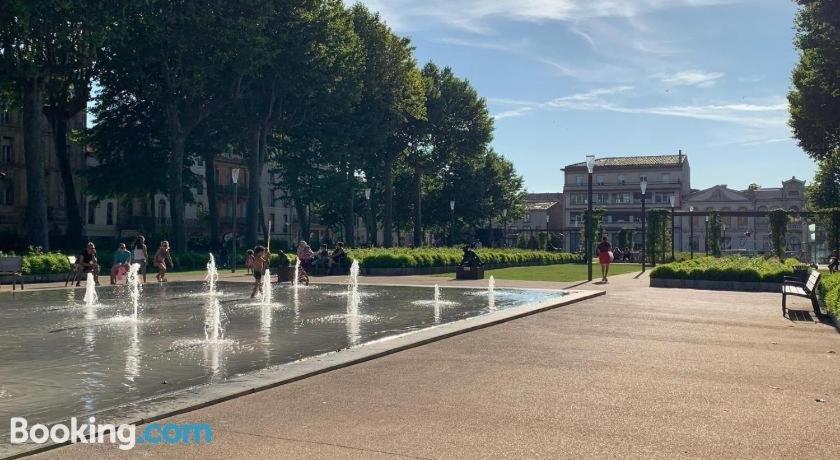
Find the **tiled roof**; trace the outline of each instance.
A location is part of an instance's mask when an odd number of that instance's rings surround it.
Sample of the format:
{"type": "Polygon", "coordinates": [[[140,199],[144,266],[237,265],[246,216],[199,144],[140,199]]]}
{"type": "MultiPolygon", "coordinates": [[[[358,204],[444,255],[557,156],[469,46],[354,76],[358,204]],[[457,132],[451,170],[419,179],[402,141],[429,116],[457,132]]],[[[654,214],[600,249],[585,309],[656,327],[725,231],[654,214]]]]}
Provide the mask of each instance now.
{"type": "MultiPolygon", "coordinates": [[[[656,166],[678,166],[687,160],[687,155],[654,155],[650,156],[634,156],[597,158],[595,163],[596,167],[607,167],[626,166],[633,167],[656,166]]],[[[567,166],[567,168],[585,168],[587,163],[581,162],[567,166]]]]}
{"type": "Polygon", "coordinates": [[[528,210],[540,211],[549,209],[550,208],[559,202],[555,201],[553,202],[530,202],[526,205],[528,210]]]}

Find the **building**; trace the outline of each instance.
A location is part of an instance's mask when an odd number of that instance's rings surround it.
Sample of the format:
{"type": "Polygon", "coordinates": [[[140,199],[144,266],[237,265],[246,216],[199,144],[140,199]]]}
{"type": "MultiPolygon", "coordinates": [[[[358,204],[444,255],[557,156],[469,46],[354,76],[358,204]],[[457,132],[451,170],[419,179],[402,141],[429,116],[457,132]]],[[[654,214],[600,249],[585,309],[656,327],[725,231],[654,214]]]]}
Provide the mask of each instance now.
{"type": "MultiPolygon", "coordinates": [[[[683,199],[681,210],[732,212],[739,211],[767,212],[776,209],[784,209],[796,212],[805,210],[805,182],[794,177],[785,181],[777,188],[752,188],[745,190],[733,190],[724,185],[718,185],[702,190],[695,190],[683,199]]],[[[723,239],[721,246],[723,250],[768,252],[772,250],[768,217],[736,216],[721,216],[723,239]]],[[[689,243],[693,227],[694,251],[706,252],[706,222],[704,217],[695,216],[693,224],[685,217],[676,220],[679,228],[675,242],[679,250],[690,251],[689,243]]],[[[800,223],[791,223],[788,227],[786,238],[788,251],[797,252],[804,250],[804,226],[800,223]]]]}
{"type": "MultiPolygon", "coordinates": [[[[605,208],[606,212],[604,219],[604,232],[614,244],[618,243],[618,234],[624,229],[634,229],[637,244],[641,244],[641,180],[647,181],[646,202],[648,209],[671,208],[670,201],[674,196],[676,207],[680,206],[681,198],[691,193],[689,157],[681,152],[674,155],[607,157],[596,159],[593,174],[593,209],[605,208]]],[[[584,219],[588,204],[588,173],[585,161],[567,166],[563,170],[565,174],[563,224],[566,246],[570,251],[577,251],[581,246],[581,228],[585,226],[584,219]]]]}
{"type": "MultiPolygon", "coordinates": [[[[0,234],[15,235],[25,235],[25,213],[28,199],[24,148],[22,114],[0,104],[0,234]]],[[[51,237],[62,235],[66,230],[67,222],[64,189],[51,130],[45,119],[42,139],[45,156],[45,171],[48,205],[48,219],[51,237]]],[[[82,172],[86,163],[86,151],[76,144],[69,144],[68,153],[71,172],[73,176],[77,198],[83,218],[85,214],[83,191],[84,187],[82,172]]],[[[69,131],[85,129],[86,115],[83,110],[68,122],[69,131]]]]}

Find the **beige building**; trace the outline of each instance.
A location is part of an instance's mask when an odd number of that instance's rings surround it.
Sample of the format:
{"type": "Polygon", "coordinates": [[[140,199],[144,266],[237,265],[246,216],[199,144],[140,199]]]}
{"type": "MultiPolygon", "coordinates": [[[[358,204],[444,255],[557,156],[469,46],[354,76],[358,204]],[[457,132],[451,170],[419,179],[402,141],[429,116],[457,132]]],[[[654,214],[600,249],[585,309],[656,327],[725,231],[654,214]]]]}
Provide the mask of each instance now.
{"type": "MultiPolygon", "coordinates": [[[[676,206],[680,206],[681,198],[691,193],[690,168],[687,155],[680,153],[672,155],[612,157],[597,158],[593,172],[593,209],[605,208],[604,228],[607,235],[615,245],[618,235],[622,229],[635,229],[637,245],[641,243],[641,204],[642,196],[640,184],[643,180],[647,182],[646,205],[648,209],[671,208],[670,201],[673,196],[676,206]]],[[[567,249],[577,251],[583,243],[580,238],[580,229],[585,225],[584,218],[588,203],[588,174],[586,163],[582,162],[564,167],[565,181],[563,195],[564,199],[563,228],[567,249]]]]}
{"type": "MultiPolygon", "coordinates": [[[[754,188],[746,190],[733,190],[724,185],[718,185],[702,190],[697,190],[686,196],[682,204],[681,210],[733,212],[740,211],[750,211],[765,212],[777,209],[785,209],[791,211],[803,211],[805,207],[805,182],[794,177],[781,183],[781,187],[773,188],[754,188]]],[[[767,252],[771,250],[769,223],[767,217],[735,216],[722,216],[723,238],[721,246],[724,250],[767,252]]],[[[792,252],[803,251],[805,238],[803,224],[793,223],[788,226],[786,238],[787,249],[792,252]]],[[[704,217],[695,216],[693,224],[694,251],[706,252],[706,222],[704,217]]],[[[686,217],[677,219],[678,229],[676,243],[678,250],[690,251],[691,222],[686,217]]]]}

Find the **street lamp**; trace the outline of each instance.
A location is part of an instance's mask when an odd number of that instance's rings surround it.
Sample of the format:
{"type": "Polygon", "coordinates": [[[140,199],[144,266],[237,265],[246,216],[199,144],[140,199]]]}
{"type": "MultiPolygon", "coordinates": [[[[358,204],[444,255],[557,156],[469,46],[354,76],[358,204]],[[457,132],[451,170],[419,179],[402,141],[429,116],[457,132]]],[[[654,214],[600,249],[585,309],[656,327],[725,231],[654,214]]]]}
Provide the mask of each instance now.
{"type": "Polygon", "coordinates": [[[675,261],[675,195],[669,195],[669,201],[671,208],[671,227],[672,249],[672,261],[675,261]]]}
{"type": "Polygon", "coordinates": [[[588,173],[588,212],[585,233],[586,255],[587,265],[588,281],[591,282],[593,278],[592,273],[592,219],[592,215],[593,211],[592,207],[593,197],[593,172],[595,164],[595,155],[586,155],[586,166],[588,173]]]}
{"type": "Polygon", "coordinates": [[[450,200],[449,204],[450,206],[450,246],[452,245],[454,237],[454,218],[455,200],[450,200]]]}
{"type": "Polygon", "coordinates": [[[364,193],[367,205],[367,234],[368,244],[374,247],[375,243],[376,233],[375,226],[373,222],[373,217],[371,201],[371,188],[365,188],[364,193]]]}
{"type": "Polygon", "coordinates": [[[503,224],[504,228],[503,239],[503,247],[507,247],[507,222],[506,218],[507,214],[507,208],[503,209],[502,210],[503,224]]]}
{"type": "Polygon", "coordinates": [[[640,181],[642,212],[642,270],[644,272],[646,269],[646,212],[645,208],[646,204],[646,192],[648,183],[645,177],[644,179],[640,180],[640,181]]]}
{"type": "Polygon", "coordinates": [[[693,243],[694,231],[694,224],[693,226],[694,218],[693,214],[694,210],[694,206],[689,206],[690,217],[690,255],[691,259],[693,259],[694,251],[693,243]]]}
{"type": "Polygon", "coordinates": [[[239,168],[233,168],[231,171],[231,177],[233,185],[233,229],[232,252],[231,273],[235,273],[236,267],[236,260],[237,250],[236,252],[237,214],[238,200],[237,196],[239,173],[240,172],[239,168]]]}
{"type": "Polygon", "coordinates": [[[723,224],[722,226],[722,230],[721,245],[724,250],[726,249],[726,224],[723,224]]]}

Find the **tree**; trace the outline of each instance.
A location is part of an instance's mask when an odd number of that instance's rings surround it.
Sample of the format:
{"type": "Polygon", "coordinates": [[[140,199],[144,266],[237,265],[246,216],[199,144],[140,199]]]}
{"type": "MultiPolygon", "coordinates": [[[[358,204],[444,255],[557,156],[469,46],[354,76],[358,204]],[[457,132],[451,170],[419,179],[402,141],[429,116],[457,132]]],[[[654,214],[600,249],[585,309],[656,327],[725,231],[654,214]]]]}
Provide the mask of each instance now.
{"type": "Polygon", "coordinates": [[[837,44],[840,40],[840,9],[834,0],[796,0],[800,7],[796,22],[796,46],[801,50],[799,63],[793,72],[793,87],[788,96],[790,107],[790,123],[801,147],[814,158],[819,160],[835,156],[840,148],[840,75],[837,71],[840,66],[840,54],[837,50],[837,44]]]}
{"type": "MultiPolygon", "coordinates": [[[[785,250],[785,238],[788,225],[790,221],[790,216],[786,210],[782,209],[776,209],[769,212],[768,215],[770,225],[771,239],[775,254],[780,260],[784,260],[785,250]]],[[[718,217],[716,213],[714,217],[718,217]]]]}
{"type": "Polygon", "coordinates": [[[426,119],[418,121],[410,142],[408,160],[413,169],[415,190],[414,203],[414,244],[419,246],[422,235],[422,187],[423,177],[427,170],[442,171],[454,157],[462,161],[481,156],[492,139],[493,123],[486,106],[486,101],[480,97],[467,80],[457,78],[449,67],[441,69],[431,62],[426,65],[422,71],[425,93],[426,119]]]}
{"type": "Polygon", "coordinates": [[[4,69],[0,79],[13,87],[22,104],[27,191],[26,232],[32,244],[49,248],[47,190],[44,173],[46,153],[41,139],[46,127],[44,112],[48,115],[53,125],[56,151],[64,184],[70,231],[77,240],[81,234],[81,220],[66,151],[67,136],[66,121],[82,109],[86,100],[91,67],[104,30],[104,12],[109,2],[89,0],[85,1],[44,0],[40,1],[12,0],[4,2],[0,10],[0,68],[4,69]]]}
{"type": "Polygon", "coordinates": [[[120,93],[157,107],[163,115],[164,131],[160,137],[165,140],[171,158],[168,191],[173,232],[172,238],[175,248],[186,248],[186,231],[184,216],[186,186],[182,166],[187,164],[187,140],[202,121],[223,108],[241,94],[243,78],[252,63],[252,53],[257,47],[254,42],[262,37],[255,29],[262,23],[256,15],[262,12],[260,0],[184,0],[173,2],[162,0],[143,1],[123,4],[125,18],[114,33],[109,36],[101,64],[105,75],[101,80],[103,87],[108,86],[113,93],[120,93]]]}
{"type": "Polygon", "coordinates": [[[371,12],[360,3],[351,8],[355,31],[361,42],[363,50],[362,92],[355,119],[360,151],[366,152],[363,168],[367,178],[378,178],[382,181],[384,243],[387,248],[393,245],[393,224],[394,166],[411,141],[412,123],[425,118],[425,96],[421,74],[417,69],[410,40],[396,36],[377,14],[371,12]]]}
{"type": "Polygon", "coordinates": [[[808,207],[814,210],[837,207],[840,207],[840,156],[831,158],[827,158],[818,163],[818,168],[813,181],[808,186],[806,192],[806,196],[808,207]]]}

